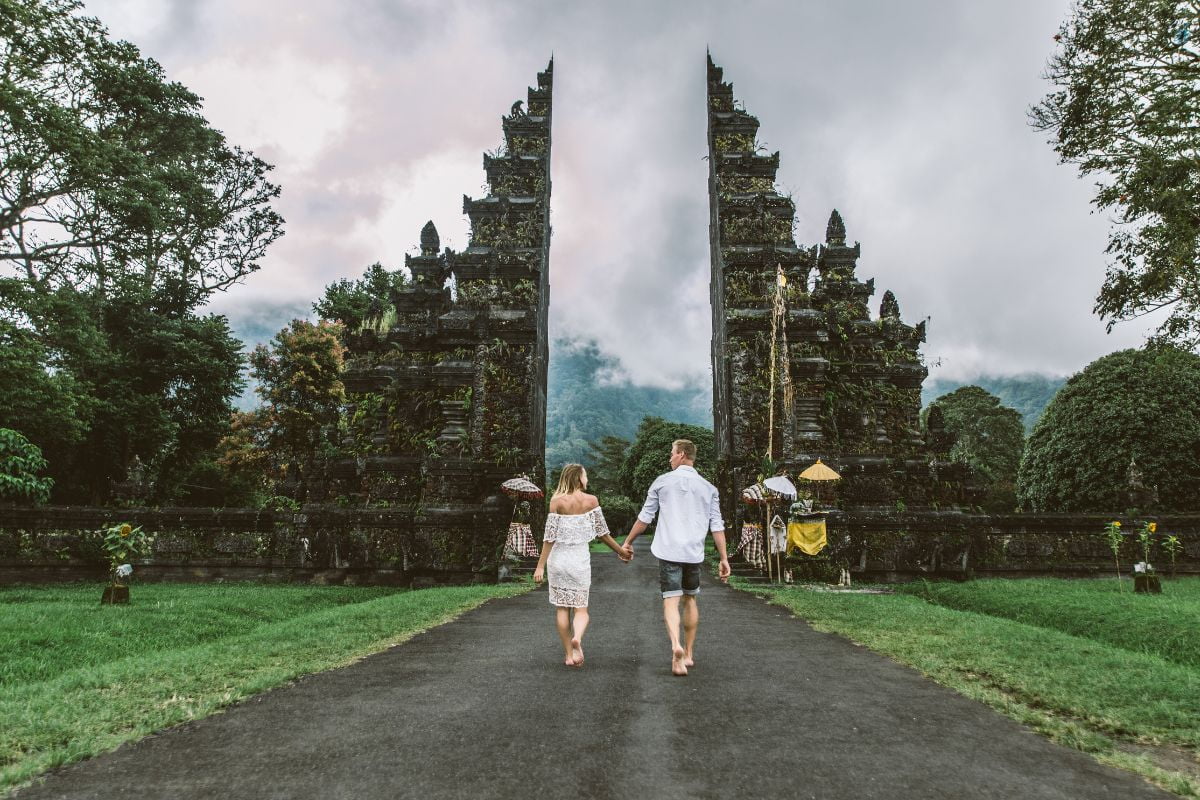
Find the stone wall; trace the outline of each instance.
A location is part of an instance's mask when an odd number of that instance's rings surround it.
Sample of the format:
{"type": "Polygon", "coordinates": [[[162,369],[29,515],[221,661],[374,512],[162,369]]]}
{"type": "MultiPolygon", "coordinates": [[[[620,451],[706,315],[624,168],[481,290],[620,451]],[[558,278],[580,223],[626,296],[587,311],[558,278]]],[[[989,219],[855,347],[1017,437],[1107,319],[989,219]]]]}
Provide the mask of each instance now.
{"type": "MultiPolygon", "coordinates": [[[[806,560],[816,574],[823,564],[848,566],[858,580],[899,581],[928,577],[954,578],[1051,576],[1072,577],[1104,577],[1116,575],[1113,554],[1102,532],[1112,519],[1121,520],[1125,534],[1119,552],[1122,575],[1128,576],[1134,563],[1143,560],[1136,533],[1143,526],[1140,520],[1095,514],[1020,514],[998,515],[968,514],[953,511],[901,513],[875,512],[833,512],[827,520],[829,547],[815,559],[793,553],[793,559],[803,567],[806,560]]],[[[1178,535],[1183,549],[1176,556],[1175,569],[1179,575],[1200,575],[1200,515],[1156,517],[1159,533],[1151,550],[1151,562],[1160,574],[1169,574],[1172,562],[1161,544],[1164,534],[1178,535]]]]}
{"type": "MultiPolygon", "coordinates": [[[[437,561],[431,551],[447,546],[430,535],[439,530],[479,531],[465,546],[490,551],[490,526],[507,522],[508,508],[499,504],[487,512],[495,519],[485,520],[451,508],[427,508],[418,514],[402,509],[336,509],[311,505],[298,512],[182,508],[124,509],[70,507],[0,508],[0,584],[106,578],[99,529],[125,520],[144,527],[153,537],[152,553],[135,561],[134,580],[194,581],[245,580],[409,585],[496,580],[496,571],[455,570],[437,561]]],[[[950,512],[833,512],[828,519],[829,547],[815,558],[794,554],[791,561],[801,577],[825,578],[839,566],[848,566],[857,580],[900,581],[924,577],[1053,576],[1106,577],[1114,574],[1113,556],[1101,532],[1112,515],[979,515],[950,512]]],[[[1156,517],[1160,532],[1178,535],[1184,547],[1174,566],[1179,575],[1200,575],[1200,516],[1156,517]]],[[[1123,519],[1126,535],[1119,554],[1124,576],[1141,556],[1134,534],[1141,526],[1140,520],[1123,519]]],[[[1150,557],[1161,575],[1171,572],[1170,558],[1157,546],[1150,557]]]]}
{"type": "Polygon", "coordinates": [[[491,582],[497,580],[490,530],[508,523],[509,508],[496,502],[480,510],[429,506],[417,512],[398,508],[340,509],[322,505],[309,505],[297,512],[238,509],[165,508],[159,509],[125,509],[80,507],[0,508],[0,583],[87,579],[104,580],[106,573],[100,529],[125,521],[142,526],[152,537],[152,552],[134,561],[134,580],[174,580],[189,581],[246,580],[423,585],[435,582],[491,582]],[[438,540],[439,531],[456,531],[453,541],[438,540]],[[471,569],[470,564],[485,564],[483,569],[471,569]]]}

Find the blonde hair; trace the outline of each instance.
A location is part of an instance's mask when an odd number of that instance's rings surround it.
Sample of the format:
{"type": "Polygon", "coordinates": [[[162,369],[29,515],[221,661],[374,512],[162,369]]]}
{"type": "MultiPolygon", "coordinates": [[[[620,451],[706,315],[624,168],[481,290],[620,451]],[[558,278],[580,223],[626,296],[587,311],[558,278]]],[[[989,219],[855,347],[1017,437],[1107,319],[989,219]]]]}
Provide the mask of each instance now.
{"type": "Polygon", "coordinates": [[[697,450],[696,446],[692,441],[685,439],[678,439],[673,442],[672,448],[684,456],[688,460],[695,461],[697,450]]]}
{"type": "Polygon", "coordinates": [[[560,474],[557,487],[553,493],[552,497],[569,494],[584,489],[582,477],[585,471],[582,465],[574,463],[565,464],[560,474]]]}

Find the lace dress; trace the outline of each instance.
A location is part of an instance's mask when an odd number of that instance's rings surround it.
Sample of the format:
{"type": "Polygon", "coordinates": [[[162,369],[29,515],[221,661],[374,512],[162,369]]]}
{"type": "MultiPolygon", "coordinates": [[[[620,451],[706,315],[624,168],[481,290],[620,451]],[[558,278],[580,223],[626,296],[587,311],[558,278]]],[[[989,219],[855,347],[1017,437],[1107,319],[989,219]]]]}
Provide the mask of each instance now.
{"type": "Polygon", "coordinates": [[[594,539],[610,533],[601,510],[597,508],[582,514],[572,515],[548,514],[545,529],[545,541],[555,542],[547,561],[547,572],[549,584],[549,602],[556,606],[579,608],[587,608],[591,576],[589,543],[594,539]]]}

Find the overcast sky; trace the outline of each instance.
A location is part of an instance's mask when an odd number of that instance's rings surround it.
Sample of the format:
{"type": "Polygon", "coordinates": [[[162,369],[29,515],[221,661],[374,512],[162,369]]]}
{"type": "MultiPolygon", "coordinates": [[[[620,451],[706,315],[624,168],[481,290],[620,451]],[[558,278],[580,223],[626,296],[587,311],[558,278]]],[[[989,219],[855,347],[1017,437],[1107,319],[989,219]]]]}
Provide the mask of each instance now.
{"type": "Polygon", "coordinates": [[[1026,109],[1048,90],[1041,74],[1070,0],[911,0],[907,2],[622,2],[391,0],[89,0],[86,9],[204,98],[207,117],[232,140],[274,164],[287,231],[256,274],[213,304],[237,325],[281,326],[337,278],[357,276],[375,260],[395,269],[416,246],[421,225],[433,218],[445,246],[462,250],[468,236],[461,195],[484,195],[481,152],[501,143],[500,117],[555,56],[551,278],[551,334],[596,339],[638,384],[709,386],[708,222],[704,54],[707,46],[748,111],[761,119],[760,140],[783,153],[779,182],[796,200],[800,244],[820,242],[832,207],[844,214],[850,239],[862,242],[859,277],[876,279],[875,310],[883,288],[895,291],[907,322],[930,318],[926,356],[938,378],[1028,372],[1072,373],[1105,352],[1141,344],[1147,325],[1126,323],[1109,336],[1090,310],[1104,274],[1107,218],[1089,213],[1092,190],[1027,124],[1026,109]]]}

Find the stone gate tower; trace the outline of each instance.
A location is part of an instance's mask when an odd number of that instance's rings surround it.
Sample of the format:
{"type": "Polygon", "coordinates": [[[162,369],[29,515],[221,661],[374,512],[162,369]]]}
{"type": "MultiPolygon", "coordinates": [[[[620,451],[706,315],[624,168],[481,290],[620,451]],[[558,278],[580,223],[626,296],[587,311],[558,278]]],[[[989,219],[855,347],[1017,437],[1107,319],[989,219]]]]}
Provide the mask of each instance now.
{"type": "Polygon", "coordinates": [[[502,121],[504,142],[497,152],[482,156],[489,189],[487,197],[462,199],[471,226],[469,246],[463,251],[441,250],[438,232],[431,221],[420,232],[420,255],[405,257],[411,280],[378,303],[377,313],[358,330],[348,333],[348,363],[344,381],[350,400],[348,429],[330,493],[348,505],[411,510],[410,522],[392,534],[405,572],[442,579],[494,579],[512,507],[499,491],[501,481],[523,472],[539,484],[544,480],[550,232],[549,217],[553,61],[502,121]]]}
{"type": "Polygon", "coordinates": [[[760,122],[735,102],[732,86],[709,57],[707,68],[714,429],[718,456],[719,483],[729,520],[738,519],[740,490],[754,481],[770,451],[776,463],[794,473],[820,457],[845,478],[834,487],[845,509],[894,508],[898,501],[911,509],[954,500],[957,469],[938,460],[919,424],[920,389],[927,372],[917,349],[925,339],[925,322],[911,326],[901,321],[899,305],[890,291],[884,293],[877,318],[871,317],[866,303],[874,292],[874,280],[860,281],[855,274],[861,246],[847,244],[845,223],[835,209],[828,220],[824,244],[800,247],[793,236],[795,204],[775,189],[779,153],[761,154],[756,138],[760,122]],[[780,271],[786,284],[777,298],[780,271]]]}

